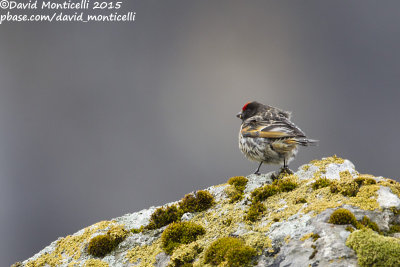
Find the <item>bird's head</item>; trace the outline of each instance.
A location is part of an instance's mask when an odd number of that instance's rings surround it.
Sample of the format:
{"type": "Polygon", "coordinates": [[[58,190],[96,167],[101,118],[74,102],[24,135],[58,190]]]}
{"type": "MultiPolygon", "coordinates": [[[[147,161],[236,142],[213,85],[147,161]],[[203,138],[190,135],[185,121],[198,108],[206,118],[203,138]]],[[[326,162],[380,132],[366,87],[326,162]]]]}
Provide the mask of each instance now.
{"type": "Polygon", "coordinates": [[[251,102],[249,102],[245,104],[242,108],[242,111],[237,114],[236,116],[243,121],[253,116],[257,113],[265,109],[264,105],[255,101],[251,102]]]}

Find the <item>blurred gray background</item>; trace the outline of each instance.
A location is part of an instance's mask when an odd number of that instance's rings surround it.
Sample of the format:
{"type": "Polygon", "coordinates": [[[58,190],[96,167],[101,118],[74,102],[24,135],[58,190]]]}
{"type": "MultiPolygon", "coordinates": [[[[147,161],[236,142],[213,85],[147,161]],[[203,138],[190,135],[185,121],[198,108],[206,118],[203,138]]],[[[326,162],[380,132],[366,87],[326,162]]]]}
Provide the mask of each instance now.
{"type": "MultiPolygon", "coordinates": [[[[6,266],[33,255],[60,236],[65,236],[93,223],[180,199],[185,193],[225,182],[230,176],[250,174],[258,164],[245,160],[237,146],[237,134],[240,122],[235,115],[247,101],[255,100],[294,112],[293,120],[311,138],[320,139],[320,146],[302,149],[290,168],[294,169],[310,160],[335,154],[351,160],[360,172],[399,179],[399,148],[400,52],[400,1],[179,1],[125,1],[124,11],[134,10],[137,14],[135,23],[11,23],[0,25],[0,234],[0,266],[6,266]]],[[[276,170],[277,166],[264,166],[262,172],[276,170]]]]}

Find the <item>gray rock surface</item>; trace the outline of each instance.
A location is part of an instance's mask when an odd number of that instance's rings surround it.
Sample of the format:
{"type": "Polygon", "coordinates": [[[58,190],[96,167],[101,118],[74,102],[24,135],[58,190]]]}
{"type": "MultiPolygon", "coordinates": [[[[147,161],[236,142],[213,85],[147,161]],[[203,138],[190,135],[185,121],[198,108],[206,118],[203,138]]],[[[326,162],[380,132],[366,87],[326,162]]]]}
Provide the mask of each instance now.
{"type": "MultiPolygon", "coordinates": [[[[320,204],[328,206],[320,211],[307,210],[314,203],[305,203],[294,213],[278,221],[274,221],[271,216],[278,213],[282,214],[294,208],[289,192],[268,205],[276,205],[274,210],[268,209],[258,222],[250,223],[242,219],[249,208],[252,191],[272,182],[270,173],[262,175],[249,175],[243,199],[231,205],[226,190],[230,185],[223,185],[213,186],[206,189],[213,195],[216,203],[207,213],[217,217],[207,217],[206,213],[185,213],[181,220],[186,221],[196,220],[204,225],[207,231],[222,220],[224,226],[228,220],[236,222],[228,233],[221,229],[221,234],[218,230],[215,235],[223,234],[242,238],[247,242],[248,237],[255,233],[259,233],[262,228],[261,240],[270,240],[270,247],[262,249],[257,257],[257,266],[278,266],[282,267],[315,266],[357,266],[357,256],[353,250],[345,245],[346,240],[351,233],[345,228],[349,225],[335,225],[328,222],[330,215],[339,208],[345,208],[352,212],[358,221],[367,216],[376,223],[382,231],[388,231],[391,224],[400,224],[400,216],[393,213],[394,208],[400,209],[400,197],[390,189],[390,185],[384,184],[388,180],[377,176],[375,181],[383,183],[379,187],[375,185],[377,191],[369,198],[376,198],[377,209],[365,209],[354,199],[341,196],[336,203],[320,204]]],[[[123,225],[126,230],[138,229],[148,224],[152,213],[159,207],[151,207],[144,210],[113,219],[103,226],[94,225],[75,233],[72,237],[83,237],[88,230],[93,230],[82,242],[79,253],[72,256],[62,252],[61,260],[56,266],[85,266],[92,260],[111,266],[154,266],[163,267],[172,266],[171,261],[172,256],[157,250],[153,256],[149,254],[143,257],[153,257],[152,264],[148,265],[143,258],[133,261],[129,259],[129,254],[136,249],[154,246],[159,240],[166,226],[159,229],[140,233],[132,233],[111,252],[101,259],[97,259],[87,253],[88,240],[97,235],[106,233],[114,225],[123,225]]],[[[338,163],[334,161],[325,165],[323,171],[317,166],[312,163],[301,166],[294,176],[308,188],[303,198],[312,194],[311,184],[315,182],[314,176],[317,172],[323,177],[333,180],[340,180],[340,172],[347,171],[355,178],[359,175],[352,163],[347,160],[338,163]]],[[[29,259],[22,262],[23,266],[49,266],[50,259],[45,257],[56,254],[58,244],[66,239],[60,238],[29,259]]],[[[322,190],[316,199],[322,199],[330,194],[322,190]]],[[[205,266],[200,259],[196,258],[193,266],[205,266]]],[[[208,244],[218,237],[212,235],[208,240],[204,240],[202,244],[208,244]]],[[[392,236],[399,238],[399,232],[392,236]]],[[[176,201],[165,205],[177,204],[176,201]]]]}

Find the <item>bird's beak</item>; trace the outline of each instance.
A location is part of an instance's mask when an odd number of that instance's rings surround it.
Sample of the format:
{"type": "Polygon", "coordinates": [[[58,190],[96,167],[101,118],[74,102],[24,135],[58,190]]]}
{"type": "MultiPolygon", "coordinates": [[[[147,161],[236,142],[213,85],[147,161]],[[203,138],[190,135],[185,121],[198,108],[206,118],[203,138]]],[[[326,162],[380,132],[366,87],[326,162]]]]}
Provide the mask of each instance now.
{"type": "Polygon", "coordinates": [[[238,117],[240,119],[242,119],[242,112],[240,112],[235,116],[238,117]]]}

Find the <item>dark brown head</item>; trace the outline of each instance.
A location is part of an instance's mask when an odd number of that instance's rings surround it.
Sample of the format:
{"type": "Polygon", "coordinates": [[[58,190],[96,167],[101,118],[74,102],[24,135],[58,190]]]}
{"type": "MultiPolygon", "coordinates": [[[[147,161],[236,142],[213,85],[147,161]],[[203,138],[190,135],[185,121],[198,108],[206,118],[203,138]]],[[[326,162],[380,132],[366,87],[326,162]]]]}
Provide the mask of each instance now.
{"type": "Polygon", "coordinates": [[[262,104],[255,101],[251,102],[249,102],[244,105],[241,112],[239,112],[236,116],[242,120],[243,121],[255,115],[260,112],[264,111],[265,109],[265,105],[262,104]]]}

